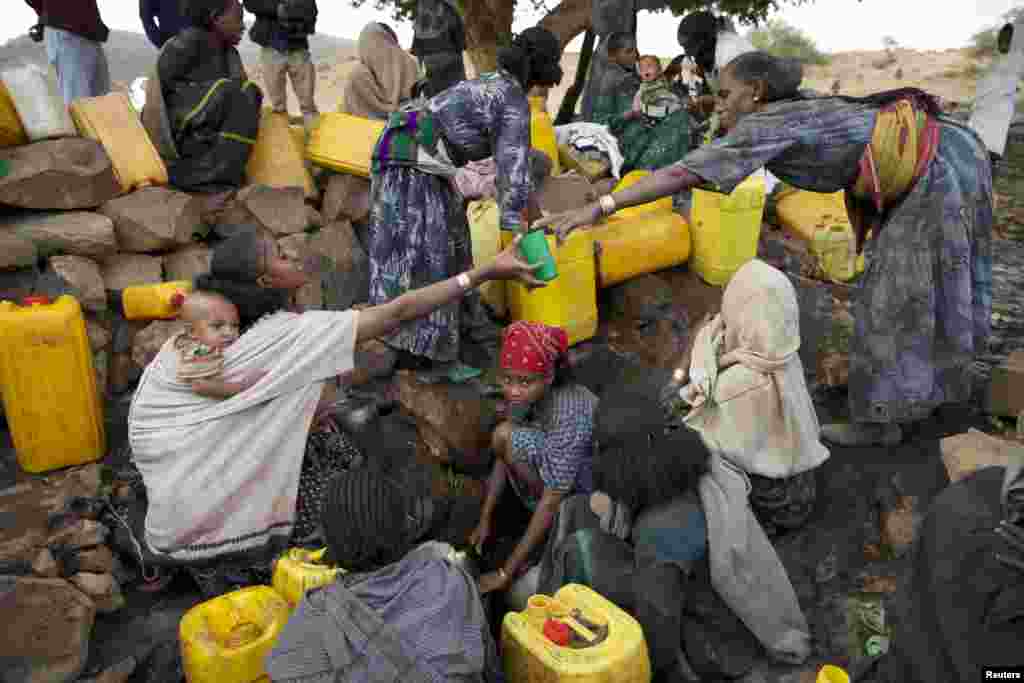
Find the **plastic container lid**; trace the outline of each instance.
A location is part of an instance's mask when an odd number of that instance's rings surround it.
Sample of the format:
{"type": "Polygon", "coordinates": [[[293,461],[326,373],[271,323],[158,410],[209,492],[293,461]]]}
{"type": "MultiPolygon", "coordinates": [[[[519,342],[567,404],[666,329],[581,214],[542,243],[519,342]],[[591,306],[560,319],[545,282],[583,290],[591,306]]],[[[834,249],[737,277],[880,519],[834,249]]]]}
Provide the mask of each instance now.
{"type": "Polygon", "coordinates": [[[552,619],[547,619],[544,624],[543,631],[545,637],[549,640],[557,645],[565,647],[570,643],[570,629],[568,625],[562,622],[552,619]]]}
{"type": "Polygon", "coordinates": [[[32,295],[24,298],[23,301],[23,306],[48,305],[51,303],[49,297],[42,295],[32,295]]]}

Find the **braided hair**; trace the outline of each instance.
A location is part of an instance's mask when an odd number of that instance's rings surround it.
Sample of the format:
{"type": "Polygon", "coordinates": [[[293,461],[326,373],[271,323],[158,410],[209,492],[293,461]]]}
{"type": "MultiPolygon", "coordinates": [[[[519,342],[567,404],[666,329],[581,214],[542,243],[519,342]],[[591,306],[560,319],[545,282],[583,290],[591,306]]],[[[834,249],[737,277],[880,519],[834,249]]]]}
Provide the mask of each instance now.
{"type": "Polygon", "coordinates": [[[410,511],[410,500],[398,485],[371,467],[364,467],[340,473],[329,482],[322,502],[321,519],[330,560],[350,571],[361,572],[370,571],[400,559],[409,547],[407,519],[410,511]]]}
{"type": "Polygon", "coordinates": [[[264,229],[254,225],[237,226],[237,233],[214,248],[209,272],[195,277],[195,289],[221,294],[237,306],[242,327],[246,328],[263,316],[287,308],[289,299],[289,292],[259,286],[257,281],[267,270],[269,259],[274,250],[273,237],[264,229]]]}
{"type": "Polygon", "coordinates": [[[497,56],[498,65],[516,78],[524,90],[528,91],[535,86],[550,87],[558,84],[564,75],[560,65],[561,49],[557,39],[550,31],[540,27],[532,27],[522,32],[513,39],[511,46],[500,49],[497,56]]]}
{"type": "Polygon", "coordinates": [[[595,437],[597,444],[593,463],[594,487],[621,502],[637,513],[647,507],[663,504],[696,487],[700,478],[707,470],[710,453],[699,434],[690,428],[671,424],[659,400],[641,385],[610,388],[602,396],[595,418],[595,437]]]}

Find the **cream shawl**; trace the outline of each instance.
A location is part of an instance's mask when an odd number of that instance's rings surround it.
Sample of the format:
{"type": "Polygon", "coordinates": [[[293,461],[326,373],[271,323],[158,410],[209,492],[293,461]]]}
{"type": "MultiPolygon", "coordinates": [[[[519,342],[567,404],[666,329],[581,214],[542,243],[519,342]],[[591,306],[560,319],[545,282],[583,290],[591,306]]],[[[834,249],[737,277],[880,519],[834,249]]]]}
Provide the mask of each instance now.
{"type": "Polygon", "coordinates": [[[388,30],[381,24],[374,22],[364,27],[358,39],[357,48],[360,62],[351,70],[344,88],[340,112],[368,118],[383,118],[398,109],[401,102],[409,98],[418,74],[416,61],[397,44],[388,30]]]}
{"type": "Polygon", "coordinates": [[[178,379],[178,358],[172,337],[146,369],[129,411],[129,435],[133,460],[142,475],[148,498],[144,538],[152,551],[183,562],[207,559],[233,552],[259,549],[275,537],[288,537],[293,528],[300,470],[308,433],[325,381],[352,369],[358,313],[314,311],[299,315],[281,312],[262,319],[224,351],[224,377],[232,381],[258,369],[268,372],[254,387],[223,401],[199,396],[178,379]]]}
{"type": "Polygon", "coordinates": [[[701,434],[712,453],[710,472],[701,479],[700,492],[707,519],[712,579],[717,591],[776,659],[801,663],[809,654],[809,630],[784,567],[748,505],[749,473],[783,479],[815,468],[830,456],[819,440],[819,427],[799,357],[799,311],[793,286],[783,273],[755,259],[735,273],[723,296],[722,312],[698,333],[694,345],[689,384],[680,391],[683,398],[693,407],[685,422],[701,434]]]}

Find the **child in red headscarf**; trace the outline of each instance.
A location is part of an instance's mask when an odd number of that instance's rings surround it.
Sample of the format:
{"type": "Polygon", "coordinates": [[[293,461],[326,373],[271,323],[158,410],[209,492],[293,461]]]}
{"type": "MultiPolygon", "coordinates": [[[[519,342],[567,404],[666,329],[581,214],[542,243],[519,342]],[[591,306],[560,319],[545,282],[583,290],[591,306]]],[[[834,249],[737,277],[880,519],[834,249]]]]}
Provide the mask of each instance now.
{"type": "Polygon", "coordinates": [[[571,382],[567,362],[568,339],[564,329],[519,320],[505,330],[501,355],[502,384],[510,418],[498,425],[491,441],[496,458],[480,520],[469,541],[478,548],[492,538],[495,513],[501,500],[503,509],[517,502],[530,516],[525,532],[497,570],[486,573],[480,579],[481,593],[504,590],[537,559],[559,506],[565,497],[579,493],[590,493],[593,489],[591,468],[594,420],[598,398],[586,388],[571,382]],[[517,496],[501,498],[509,482],[517,496]]]}

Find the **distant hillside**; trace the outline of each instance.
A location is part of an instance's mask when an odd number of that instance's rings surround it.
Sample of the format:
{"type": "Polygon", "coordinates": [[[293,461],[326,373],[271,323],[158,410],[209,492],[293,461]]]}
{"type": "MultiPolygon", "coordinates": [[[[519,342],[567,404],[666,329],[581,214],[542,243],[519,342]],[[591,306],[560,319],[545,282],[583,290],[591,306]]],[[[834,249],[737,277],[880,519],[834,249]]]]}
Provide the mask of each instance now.
{"type": "MultiPolygon", "coordinates": [[[[113,31],[105,46],[113,81],[127,84],[150,69],[158,53],[142,32],[113,31]]],[[[311,37],[311,48],[315,61],[320,63],[343,62],[355,56],[355,41],[318,34],[311,37]]],[[[46,60],[43,46],[33,42],[25,35],[0,46],[0,67],[13,61],[28,60],[42,63],[46,60]]],[[[244,60],[248,64],[258,63],[259,47],[247,39],[239,47],[244,60]]]]}

